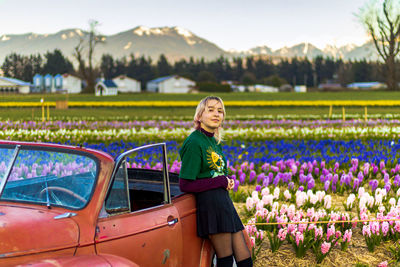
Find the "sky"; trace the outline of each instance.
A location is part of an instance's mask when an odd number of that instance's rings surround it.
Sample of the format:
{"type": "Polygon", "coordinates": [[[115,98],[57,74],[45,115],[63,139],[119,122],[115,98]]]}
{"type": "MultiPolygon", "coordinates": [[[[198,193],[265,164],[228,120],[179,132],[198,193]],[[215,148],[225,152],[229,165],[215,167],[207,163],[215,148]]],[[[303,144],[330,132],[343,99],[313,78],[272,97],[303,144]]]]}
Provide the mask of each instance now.
{"type": "Polygon", "coordinates": [[[63,29],[77,28],[88,30],[89,20],[96,20],[100,23],[98,30],[101,34],[110,35],[131,29],[140,25],[150,27],[178,26],[187,29],[199,37],[204,38],[225,50],[244,50],[265,45],[273,49],[277,49],[285,46],[289,47],[302,42],[311,43],[322,49],[328,44],[339,46],[350,44],[360,45],[369,40],[365,30],[355,15],[368,0],[217,0],[116,0],[0,0],[0,36],[5,34],[40,33],[55,33],[63,29]]]}

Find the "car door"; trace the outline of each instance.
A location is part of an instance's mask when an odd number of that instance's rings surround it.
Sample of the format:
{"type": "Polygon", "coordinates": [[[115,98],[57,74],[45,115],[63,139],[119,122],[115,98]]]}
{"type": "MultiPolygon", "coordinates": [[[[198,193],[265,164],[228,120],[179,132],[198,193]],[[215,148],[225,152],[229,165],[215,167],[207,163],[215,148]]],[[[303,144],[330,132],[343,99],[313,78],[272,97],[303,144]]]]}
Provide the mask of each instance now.
{"type": "Polygon", "coordinates": [[[103,208],[98,220],[95,240],[97,253],[103,253],[116,255],[124,257],[142,266],[180,266],[182,259],[182,237],[181,224],[177,210],[172,203],[169,188],[166,152],[166,145],[164,143],[145,146],[128,151],[117,158],[112,179],[103,208]],[[157,162],[156,166],[162,166],[162,170],[156,171],[149,169],[150,164],[138,164],[134,161],[143,161],[143,155],[149,159],[159,158],[163,162],[157,162]],[[143,170],[137,166],[147,166],[143,170]],[[127,168],[132,166],[136,168],[127,168]]]}

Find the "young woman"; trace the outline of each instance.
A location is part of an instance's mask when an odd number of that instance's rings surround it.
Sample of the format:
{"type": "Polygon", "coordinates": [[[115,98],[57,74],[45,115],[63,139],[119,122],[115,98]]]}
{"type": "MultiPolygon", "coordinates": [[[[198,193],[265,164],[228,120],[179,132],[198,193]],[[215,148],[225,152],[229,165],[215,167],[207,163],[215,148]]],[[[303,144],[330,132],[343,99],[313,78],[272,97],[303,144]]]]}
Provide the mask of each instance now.
{"type": "Polygon", "coordinates": [[[244,228],[229,196],[228,191],[234,187],[234,181],[228,177],[226,160],[221,148],[221,125],[225,117],[225,111],[223,102],[219,97],[209,96],[200,101],[197,107],[194,119],[194,125],[195,129],[184,142],[179,152],[182,162],[180,173],[180,185],[181,191],[195,193],[197,206],[197,228],[198,236],[205,238],[209,238],[216,252],[218,267],[232,267],[233,263],[233,255],[238,267],[245,267],[252,266],[252,260],[242,232],[244,228]]]}

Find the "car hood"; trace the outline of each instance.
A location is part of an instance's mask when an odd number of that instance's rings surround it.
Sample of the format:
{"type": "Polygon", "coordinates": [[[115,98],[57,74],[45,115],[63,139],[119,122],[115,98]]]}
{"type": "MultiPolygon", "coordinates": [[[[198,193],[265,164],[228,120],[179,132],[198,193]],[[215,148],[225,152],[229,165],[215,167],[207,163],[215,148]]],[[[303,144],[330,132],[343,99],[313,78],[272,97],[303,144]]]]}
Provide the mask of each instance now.
{"type": "Polygon", "coordinates": [[[4,206],[0,205],[0,257],[16,256],[33,253],[43,252],[49,250],[55,250],[76,247],[79,240],[79,228],[75,221],[71,218],[54,219],[54,217],[63,213],[50,210],[42,210],[16,206],[4,206]]]}

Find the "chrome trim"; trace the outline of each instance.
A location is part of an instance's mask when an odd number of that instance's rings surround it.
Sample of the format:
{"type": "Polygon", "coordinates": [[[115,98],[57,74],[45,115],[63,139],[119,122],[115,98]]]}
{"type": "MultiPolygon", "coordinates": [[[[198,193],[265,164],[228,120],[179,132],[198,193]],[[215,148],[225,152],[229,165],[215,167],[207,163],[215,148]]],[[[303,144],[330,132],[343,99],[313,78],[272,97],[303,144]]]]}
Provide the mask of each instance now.
{"type": "Polygon", "coordinates": [[[54,217],[54,219],[57,219],[55,220],[59,219],[68,218],[78,215],[75,213],[71,212],[67,212],[62,214],[61,214],[54,217]]]}
{"type": "Polygon", "coordinates": [[[178,218],[174,218],[173,220],[169,221],[168,220],[168,225],[171,226],[177,223],[178,223],[178,218]]]}

